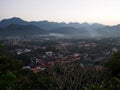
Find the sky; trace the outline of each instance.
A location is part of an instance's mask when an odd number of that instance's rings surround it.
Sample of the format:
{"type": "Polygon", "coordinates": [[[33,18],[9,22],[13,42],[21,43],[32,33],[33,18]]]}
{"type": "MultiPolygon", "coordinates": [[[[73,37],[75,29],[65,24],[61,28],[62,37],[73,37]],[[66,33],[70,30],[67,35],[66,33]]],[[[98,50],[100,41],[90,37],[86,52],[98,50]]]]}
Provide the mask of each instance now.
{"type": "Polygon", "coordinates": [[[25,20],[30,21],[38,21],[45,20],[57,22],[77,22],[81,23],[85,22],[92,23],[100,23],[108,25],[113,25],[120,24],[120,0],[0,0],[0,20],[5,19],[3,18],[19,17],[25,20]]]}

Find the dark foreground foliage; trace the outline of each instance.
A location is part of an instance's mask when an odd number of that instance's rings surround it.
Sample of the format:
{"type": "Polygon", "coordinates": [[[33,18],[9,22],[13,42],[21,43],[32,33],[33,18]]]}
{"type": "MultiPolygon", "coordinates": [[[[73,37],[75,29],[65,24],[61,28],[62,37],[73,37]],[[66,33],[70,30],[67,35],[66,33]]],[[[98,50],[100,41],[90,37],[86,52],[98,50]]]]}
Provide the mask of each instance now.
{"type": "Polygon", "coordinates": [[[97,68],[96,65],[82,65],[81,63],[77,62],[73,62],[65,64],[65,63],[58,62],[54,64],[51,68],[45,68],[47,69],[36,74],[29,70],[23,70],[22,68],[24,63],[20,60],[16,60],[14,57],[6,55],[0,55],[0,90],[120,90],[120,71],[119,73],[120,68],[119,65],[120,67],[119,61],[120,63],[120,53],[118,52],[119,53],[115,53],[111,59],[112,60],[109,60],[105,66],[99,66],[102,68],[97,68]],[[118,63],[114,62],[117,60],[118,63]]]}

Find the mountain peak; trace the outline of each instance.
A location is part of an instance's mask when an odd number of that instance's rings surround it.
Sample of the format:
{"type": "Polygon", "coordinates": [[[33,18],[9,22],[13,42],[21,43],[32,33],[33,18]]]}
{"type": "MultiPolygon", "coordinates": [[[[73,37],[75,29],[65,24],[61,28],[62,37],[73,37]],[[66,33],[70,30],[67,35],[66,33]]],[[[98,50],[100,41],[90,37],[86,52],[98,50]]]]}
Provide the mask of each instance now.
{"type": "Polygon", "coordinates": [[[13,17],[9,19],[3,19],[0,23],[0,27],[6,27],[11,24],[16,24],[27,25],[28,24],[27,21],[25,21],[20,18],[16,17],[13,17]]]}
{"type": "Polygon", "coordinates": [[[20,18],[17,17],[13,17],[8,19],[4,19],[0,22],[27,22],[25,21],[20,18]]]}
{"type": "Polygon", "coordinates": [[[10,19],[15,20],[22,20],[23,21],[21,18],[17,17],[13,17],[10,19]]]}

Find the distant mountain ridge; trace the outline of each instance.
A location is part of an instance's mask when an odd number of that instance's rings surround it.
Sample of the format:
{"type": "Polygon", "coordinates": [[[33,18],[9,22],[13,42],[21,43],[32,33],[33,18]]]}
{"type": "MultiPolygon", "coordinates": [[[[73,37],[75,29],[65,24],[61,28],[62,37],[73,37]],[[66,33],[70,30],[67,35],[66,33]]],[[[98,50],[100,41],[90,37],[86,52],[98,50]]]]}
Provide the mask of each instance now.
{"type": "Polygon", "coordinates": [[[120,25],[110,26],[103,25],[98,23],[89,24],[85,22],[86,23],[81,23],[81,24],[77,22],[73,22],[67,23],[63,22],[59,23],[57,22],[41,21],[33,21],[29,22],[16,17],[15,17],[8,19],[4,19],[0,21],[0,36],[16,36],[33,35],[40,35],[53,33],[57,34],[61,34],[68,35],[72,37],[77,37],[75,36],[84,37],[120,37],[120,25]]]}
{"type": "Polygon", "coordinates": [[[120,24],[118,25],[112,26],[108,26],[101,28],[95,30],[96,34],[97,32],[96,36],[98,36],[98,35],[102,37],[120,37],[120,24]]]}
{"type": "Polygon", "coordinates": [[[96,27],[100,27],[98,28],[102,27],[106,26],[105,25],[94,23],[96,24],[92,23],[94,24],[82,23],[81,24],[77,22],[71,22],[67,24],[68,23],[62,22],[60,23],[56,22],[42,21],[34,21],[28,22],[17,17],[15,17],[8,19],[4,19],[0,21],[0,29],[2,26],[2,28],[7,26],[11,24],[15,24],[26,25],[30,25],[28,24],[34,25],[43,29],[50,30],[63,27],[67,27],[80,28],[88,28],[92,27],[92,28],[96,27]]]}
{"type": "Polygon", "coordinates": [[[26,25],[14,24],[10,24],[10,25],[4,28],[0,28],[0,36],[19,36],[30,35],[34,35],[44,34],[48,33],[44,30],[40,28],[33,25],[26,25]]]}
{"type": "Polygon", "coordinates": [[[3,28],[9,26],[11,24],[17,24],[24,25],[28,25],[28,22],[16,17],[15,17],[8,19],[4,19],[0,21],[0,27],[3,28]]]}

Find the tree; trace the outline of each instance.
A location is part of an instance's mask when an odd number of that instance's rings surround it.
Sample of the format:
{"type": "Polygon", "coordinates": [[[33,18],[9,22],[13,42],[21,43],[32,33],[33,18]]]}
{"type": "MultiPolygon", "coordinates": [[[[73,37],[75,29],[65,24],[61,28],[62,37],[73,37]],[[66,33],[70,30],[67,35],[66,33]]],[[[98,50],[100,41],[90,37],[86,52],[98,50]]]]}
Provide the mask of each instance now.
{"type": "Polygon", "coordinates": [[[110,59],[105,65],[112,73],[112,74],[116,76],[116,75],[120,74],[120,51],[117,51],[119,52],[114,53],[110,59]]]}
{"type": "Polygon", "coordinates": [[[1,89],[5,89],[5,88],[14,86],[15,82],[16,78],[17,79],[16,75],[12,72],[8,71],[10,72],[6,72],[4,75],[3,73],[1,77],[0,78],[0,87],[1,89]]]}
{"type": "Polygon", "coordinates": [[[4,45],[0,44],[0,57],[2,55],[5,47],[4,45]]]}
{"type": "Polygon", "coordinates": [[[13,58],[9,56],[4,56],[6,55],[0,57],[0,76],[1,74],[0,79],[0,89],[2,90],[10,87],[14,87],[16,81],[18,76],[20,75],[20,70],[22,69],[22,65],[21,61],[17,60],[16,60],[13,58]]]}

